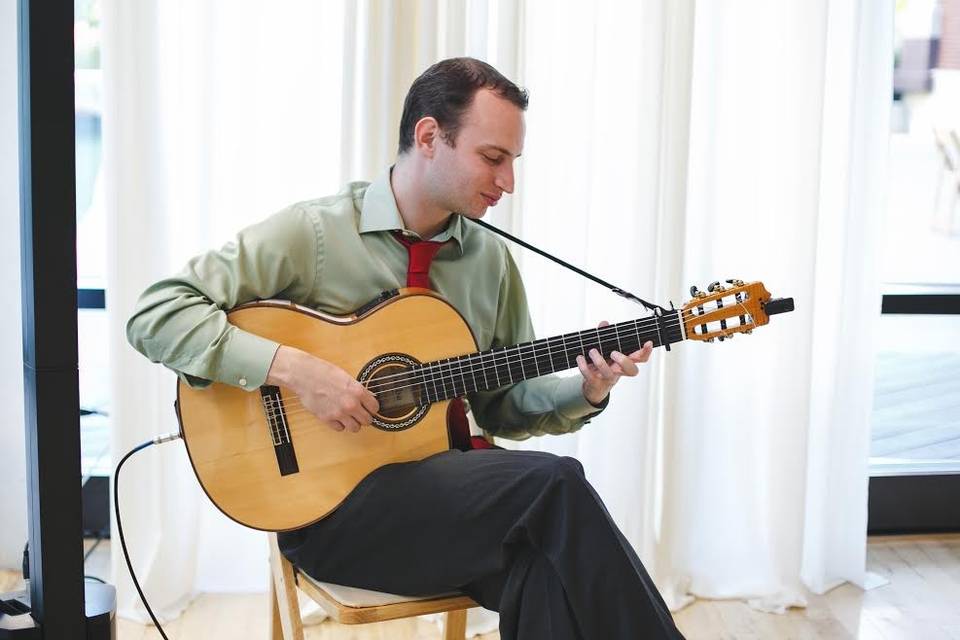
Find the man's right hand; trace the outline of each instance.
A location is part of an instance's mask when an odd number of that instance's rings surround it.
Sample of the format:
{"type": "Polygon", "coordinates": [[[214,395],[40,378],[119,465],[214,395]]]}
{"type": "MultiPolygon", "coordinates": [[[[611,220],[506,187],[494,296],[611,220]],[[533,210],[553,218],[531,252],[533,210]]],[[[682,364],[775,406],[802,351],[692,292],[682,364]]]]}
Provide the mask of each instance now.
{"type": "Polygon", "coordinates": [[[287,346],[279,346],[266,379],[267,384],[287,387],[295,392],[303,406],[330,427],[338,431],[358,432],[362,426],[372,424],[372,415],[380,409],[378,402],[372,393],[340,367],[301,350],[287,346]]]}

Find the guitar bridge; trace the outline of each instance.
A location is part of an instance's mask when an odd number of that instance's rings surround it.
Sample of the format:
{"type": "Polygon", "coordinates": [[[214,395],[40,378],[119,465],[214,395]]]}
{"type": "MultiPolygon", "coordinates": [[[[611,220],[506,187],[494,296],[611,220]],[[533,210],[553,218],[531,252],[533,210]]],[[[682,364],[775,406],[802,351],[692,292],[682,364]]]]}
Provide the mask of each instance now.
{"type": "Polygon", "coordinates": [[[283,402],[279,387],[265,385],[260,387],[261,398],[281,476],[291,475],[299,472],[298,464],[295,451],[292,442],[291,435],[283,402]]]}

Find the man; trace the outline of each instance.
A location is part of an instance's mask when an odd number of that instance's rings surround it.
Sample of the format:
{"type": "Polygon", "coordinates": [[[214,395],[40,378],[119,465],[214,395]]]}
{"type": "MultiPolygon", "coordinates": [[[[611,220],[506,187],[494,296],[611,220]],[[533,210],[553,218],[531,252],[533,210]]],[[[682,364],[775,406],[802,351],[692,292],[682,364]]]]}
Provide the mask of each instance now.
{"type": "MultiPolygon", "coordinates": [[[[482,350],[534,339],[524,292],[517,269],[502,241],[464,218],[477,219],[514,187],[514,163],[523,150],[526,93],[485,63],[468,57],[437,62],[414,82],[404,103],[397,163],[372,184],[352,183],[335,196],[297,204],[246,230],[222,250],[195,257],[181,274],[153,285],[142,296],[128,326],[129,342],[152,360],[173,368],[189,385],[206,386],[213,380],[255,391],[263,384],[279,385],[295,393],[306,408],[346,438],[370,424],[378,401],[352,374],[309,353],[241,331],[227,322],[224,310],[253,299],[284,298],[331,314],[346,315],[385,290],[405,286],[415,270],[407,247],[427,239],[437,242],[433,263],[421,275],[465,316],[482,350]]],[[[331,516],[300,530],[279,534],[281,549],[298,567],[320,580],[399,594],[424,595],[460,590],[501,615],[501,638],[550,639],[680,638],[669,613],[635,553],[607,513],[576,460],[542,453],[490,449],[474,450],[467,444],[417,462],[386,465],[365,478],[331,516]]],[[[653,350],[650,342],[632,355],[589,353],[577,358],[581,377],[545,376],[468,397],[476,422],[491,434],[515,439],[575,431],[603,408],[620,376],[634,376],[653,350]]]]}

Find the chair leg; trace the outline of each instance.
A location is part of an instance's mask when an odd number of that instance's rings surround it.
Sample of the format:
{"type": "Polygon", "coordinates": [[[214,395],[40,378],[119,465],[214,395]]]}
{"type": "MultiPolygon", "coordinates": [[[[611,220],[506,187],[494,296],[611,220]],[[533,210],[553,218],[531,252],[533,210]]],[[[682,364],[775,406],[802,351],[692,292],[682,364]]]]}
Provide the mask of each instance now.
{"type": "Polygon", "coordinates": [[[443,640],[465,640],[466,636],[466,631],[467,609],[459,609],[461,610],[450,611],[445,614],[443,640]]]}
{"type": "MultiPolygon", "coordinates": [[[[271,582],[283,640],[304,640],[304,635],[297,594],[297,590],[292,565],[281,554],[278,547],[275,534],[269,534],[271,582]]],[[[274,634],[276,628],[274,623],[274,634]]]]}
{"type": "Polygon", "coordinates": [[[278,603],[277,592],[271,571],[269,583],[269,594],[271,611],[270,618],[270,640],[284,640],[283,631],[278,603]]]}

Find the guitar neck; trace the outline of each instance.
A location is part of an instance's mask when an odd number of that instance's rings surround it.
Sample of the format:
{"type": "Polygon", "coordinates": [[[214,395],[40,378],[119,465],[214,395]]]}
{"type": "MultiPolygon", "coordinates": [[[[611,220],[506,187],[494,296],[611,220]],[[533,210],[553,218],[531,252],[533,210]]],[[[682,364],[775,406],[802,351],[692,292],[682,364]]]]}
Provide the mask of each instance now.
{"type": "Polygon", "coordinates": [[[633,353],[649,340],[657,348],[684,340],[681,310],[674,310],[657,317],[646,317],[600,328],[589,329],[562,335],[421,364],[409,371],[408,382],[413,382],[425,402],[438,402],[480,391],[488,391],[529,379],[577,367],[576,356],[588,354],[590,350],[596,349],[605,356],[615,350],[625,354],[633,353]]]}

